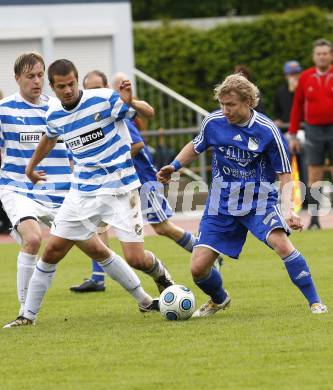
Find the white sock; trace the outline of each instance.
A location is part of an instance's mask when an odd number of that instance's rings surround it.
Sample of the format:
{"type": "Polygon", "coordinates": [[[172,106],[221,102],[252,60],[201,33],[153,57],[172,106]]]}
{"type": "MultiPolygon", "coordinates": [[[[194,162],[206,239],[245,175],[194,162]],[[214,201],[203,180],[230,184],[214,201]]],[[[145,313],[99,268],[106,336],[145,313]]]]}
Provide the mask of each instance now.
{"type": "Polygon", "coordinates": [[[23,315],[23,311],[29,284],[30,280],[35,268],[37,261],[37,255],[33,255],[20,251],[18,255],[17,262],[17,292],[18,300],[20,304],[20,308],[19,315],[23,315]]]}
{"type": "Polygon", "coordinates": [[[35,269],[31,278],[24,308],[24,317],[34,320],[38,313],[43,299],[46,292],[50,286],[55,275],[56,268],[56,264],[49,264],[40,259],[37,263],[35,269]]]}
{"type": "Polygon", "coordinates": [[[148,275],[150,276],[155,280],[159,278],[159,277],[165,274],[165,269],[163,265],[159,259],[157,259],[155,255],[151,252],[149,252],[151,255],[153,260],[153,264],[151,269],[147,271],[143,271],[148,275]]]}
{"type": "Polygon", "coordinates": [[[140,305],[147,306],[153,301],[149,294],[147,294],[141,286],[140,280],[136,274],[133,270],[122,257],[112,252],[111,256],[107,259],[98,263],[110,277],[116,281],[125,289],[129,292],[140,305]]]}

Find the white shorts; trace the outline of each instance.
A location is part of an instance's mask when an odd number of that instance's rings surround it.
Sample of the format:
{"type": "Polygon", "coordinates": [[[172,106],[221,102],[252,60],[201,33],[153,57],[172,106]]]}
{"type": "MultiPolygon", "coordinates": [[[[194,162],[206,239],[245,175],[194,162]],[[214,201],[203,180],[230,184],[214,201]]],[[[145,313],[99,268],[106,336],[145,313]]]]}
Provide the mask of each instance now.
{"type": "Polygon", "coordinates": [[[83,196],[76,191],[70,191],[66,197],[56,216],[51,228],[51,234],[74,241],[82,241],[91,238],[99,229],[107,224],[111,226],[119,240],[125,242],[143,242],[144,239],[140,197],[137,189],[123,195],[118,195],[102,194],[94,196],[83,196]]]}
{"type": "Polygon", "coordinates": [[[54,219],[57,212],[60,208],[51,208],[47,207],[42,204],[23,195],[14,192],[14,191],[3,189],[0,196],[3,207],[13,227],[10,234],[18,242],[16,243],[22,244],[22,239],[17,229],[18,224],[23,221],[29,219],[34,219],[39,222],[42,222],[46,225],[50,227],[54,219]]]}

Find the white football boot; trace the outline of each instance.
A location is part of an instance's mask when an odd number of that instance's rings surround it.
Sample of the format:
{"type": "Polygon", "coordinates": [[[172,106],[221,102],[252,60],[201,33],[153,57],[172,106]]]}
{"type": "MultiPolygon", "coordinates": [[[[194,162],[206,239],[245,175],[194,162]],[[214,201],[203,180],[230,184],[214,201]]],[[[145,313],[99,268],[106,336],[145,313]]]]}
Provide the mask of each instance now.
{"type": "Polygon", "coordinates": [[[310,309],[313,314],[318,314],[327,313],[328,311],[328,307],[320,302],[319,303],[315,303],[311,305],[310,309]]]}
{"type": "Polygon", "coordinates": [[[35,325],[35,321],[29,319],[22,316],[18,316],[16,319],[7,324],[3,326],[3,329],[8,328],[12,328],[22,326],[35,325]]]}
{"type": "Polygon", "coordinates": [[[228,293],[224,301],[220,304],[218,304],[214,303],[211,299],[207,302],[203,304],[200,308],[195,311],[192,317],[206,317],[210,316],[214,314],[218,311],[227,309],[230,304],[231,300],[230,295],[229,297],[228,293]]]}

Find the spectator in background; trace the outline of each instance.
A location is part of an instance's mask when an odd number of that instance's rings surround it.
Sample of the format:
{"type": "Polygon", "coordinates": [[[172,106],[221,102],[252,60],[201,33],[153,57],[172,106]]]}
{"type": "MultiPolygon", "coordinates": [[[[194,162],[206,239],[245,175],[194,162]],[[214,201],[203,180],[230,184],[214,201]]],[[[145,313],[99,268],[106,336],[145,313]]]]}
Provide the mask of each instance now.
{"type": "MultiPolygon", "coordinates": [[[[235,66],[233,72],[235,74],[240,74],[245,77],[245,78],[251,82],[253,82],[253,78],[252,73],[249,68],[246,65],[240,64],[236,65],[235,66]]],[[[259,90],[258,102],[257,107],[256,105],[255,110],[261,113],[264,113],[265,109],[263,101],[261,92],[259,90]]]]}
{"type": "MultiPolygon", "coordinates": [[[[289,123],[290,119],[290,115],[293,101],[294,93],[297,87],[300,74],[302,69],[298,61],[294,60],[290,60],[284,64],[283,69],[285,80],[278,88],[275,95],[274,106],[275,123],[277,127],[281,128],[285,124],[289,123]]],[[[286,128],[281,130],[287,131],[286,128]]]]}
{"type": "MultiPolygon", "coordinates": [[[[319,207],[320,199],[313,196],[309,188],[315,189],[323,178],[324,172],[325,158],[328,157],[332,165],[333,157],[333,69],[331,64],[333,59],[333,46],[331,42],[325,39],[319,39],[314,42],[313,47],[312,58],[315,66],[304,71],[300,76],[298,85],[296,89],[291,112],[289,132],[290,136],[290,152],[295,153],[300,151],[300,142],[296,137],[302,121],[305,121],[305,150],[308,167],[308,203],[317,206],[315,210],[310,214],[315,214],[319,207]]],[[[309,228],[320,228],[318,215],[312,215],[309,228]]]]}

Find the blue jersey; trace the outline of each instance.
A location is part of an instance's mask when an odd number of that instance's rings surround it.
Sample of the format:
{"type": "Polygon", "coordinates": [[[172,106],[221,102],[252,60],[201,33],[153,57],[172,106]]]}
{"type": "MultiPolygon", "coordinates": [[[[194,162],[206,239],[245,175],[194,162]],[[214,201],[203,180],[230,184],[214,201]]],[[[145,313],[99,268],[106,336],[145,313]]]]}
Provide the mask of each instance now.
{"type": "Polygon", "coordinates": [[[16,93],[0,101],[0,128],[2,155],[2,162],[0,183],[1,187],[12,190],[35,200],[48,207],[59,207],[63,201],[66,194],[70,187],[70,177],[71,171],[68,152],[65,144],[60,137],[55,147],[48,156],[44,158],[36,169],[45,171],[47,176],[47,181],[42,184],[33,184],[25,174],[25,169],[46,129],[46,113],[51,102],[57,100],[44,95],[40,96],[40,104],[32,104],[24,100],[20,94],[16,93]]]}
{"type": "MultiPolygon", "coordinates": [[[[153,164],[151,154],[146,144],[138,153],[133,159],[134,165],[142,185],[143,184],[149,181],[157,181],[156,175],[157,171],[153,164]]],[[[135,124],[132,120],[127,119],[126,122],[130,135],[132,141],[130,142],[135,143],[144,142],[139,130],[137,128],[135,124]]]]}
{"type": "Polygon", "coordinates": [[[83,195],[94,195],[98,193],[111,194],[119,194],[126,193],[141,185],[132,162],[130,151],[130,142],[127,129],[123,119],[134,116],[135,111],[121,100],[118,92],[108,89],[92,89],[83,91],[78,105],[73,110],[66,110],[59,101],[51,106],[47,114],[47,126],[46,133],[48,137],[56,137],[60,134],[72,152],[74,163],[74,174],[72,180],[72,190],[78,191],[83,195]]]}
{"type": "Polygon", "coordinates": [[[220,109],[207,116],[203,122],[200,133],[193,141],[195,151],[199,154],[211,146],[212,152],[212,172],[213,180],[206,206],[205,215],[227,214],[232,215],[244,215],[255,209],[264,214],[266,209],[276,203],[278,198],[278,193],[274,184],[276,180],[276,173],[290,173],[291,169],[289,161],[287,143],[278,129],[271,120],[264,115],[254,111],[250,122],[245,126],[234,125],[229,123],[220,109]]]}

